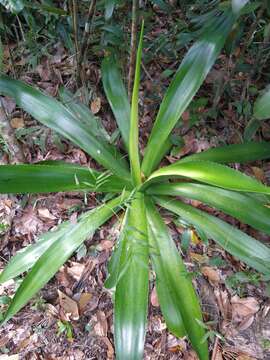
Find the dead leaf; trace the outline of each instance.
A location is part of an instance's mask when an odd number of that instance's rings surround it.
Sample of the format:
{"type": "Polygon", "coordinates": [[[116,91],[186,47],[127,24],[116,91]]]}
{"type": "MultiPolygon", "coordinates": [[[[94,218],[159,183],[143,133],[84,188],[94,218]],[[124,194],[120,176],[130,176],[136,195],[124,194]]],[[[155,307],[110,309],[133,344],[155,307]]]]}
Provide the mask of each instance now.
{"type": "Polygon", "coordinates": [[[48,219],[51,220],[55,220],[56,218],[55,216],[51,214],[49,210],[46,208],[41,208],[39,209],[38,210],[38,215],[42,218],[46,220],[48,219]]]}
{"type": "Polygon", "coordinates": [[[16,118],[12,118],[10,122],[12,128],[16,129],[23,128],[25,124],[24,123],[24,119],[22,118],[14,117],[16,118]]]}
{"type": "Polygon", "coordinates": [[[106,337],[107,337],[108,327],[106,316],[104,312],[102,311],[97,311],[97,322],[94,327],[94,331],[97,336],[106,337]]]}
{"type": "Polygon", "coordinates": [[[251,167],[251,168],[256,179],[262,182],[265,182],[266,180],[265,174],[262,168],[256,167],[251,167]]]}
{"type": "Polygon", "coordinates": [[[103,337],[102,339],[105,344],[106,344],[107,348],[107,359],[114,359],[114,349],[110,341],[107,337],[103,337]]]}
{"type": "Polygon", "coordinates": [[[68,296],[59,290],[58,291],[59,301],[61,309],[63,312],[66,318],[65,320],[69,321],[70,319],[73,320],[78,320],[79,318],[79,311],[77,302],[72,299],[68,296]]]}
{"type": "Polygon", "coordinates": [[[100,111],[101,107],[101,99],[100,97],[96,97],[91,103],[91,110],[93,114],[97,114],[100,111]]]}
{"type": "Polygon", "coordinates": [[[205,266],[201,268],[201,270],[202,274],[211,282],[215,284],[219,283],[220,282],[220,278],[219,271],[213,268],[208,266],[205,266]]]}
{"type": "Polygon", "coordinates": [[[244,298],[240,298],[236,295],[234,296],[233,296],[231,300],[232,308],[232,318],[237,321],[242,320],[244,317],[256,314],[258,312],[260,307],[258,302],[255,298],[251,297],[244,298]]]}
{"type": "Polygon", "coordinates": [[[92,297],[92,294],[90,293],[82,293],[81,295],[78,303],[80,312],[82,314],[86,308],[87,306],[87,305],[92,297]]]}
{"type": "Polygon", "coordinates": [[[85,265],[80,263],[75,262],[71,262],[72,266],[67,268],[67,274],[71,276],[71,277],[77,281],[79,281],[84,271],[85,267],[85,265]]]}

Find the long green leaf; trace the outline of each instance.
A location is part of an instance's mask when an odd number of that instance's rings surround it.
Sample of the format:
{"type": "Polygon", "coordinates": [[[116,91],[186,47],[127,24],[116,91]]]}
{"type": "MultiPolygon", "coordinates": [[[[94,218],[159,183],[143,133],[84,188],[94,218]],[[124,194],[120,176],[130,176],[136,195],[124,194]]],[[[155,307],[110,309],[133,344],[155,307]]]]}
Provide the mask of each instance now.
{"type": "Polygon", "coordinates": [[[155,199],[159,205],[179,215],[184,220],[202,229],[208,237],[212,239],[216,242],[228,252],[254,269],[265,274],[270,274],[270,264],[269,260],[270,256],[270,248],[264,245],[246,234],[223,221],[202,211],[201,211],[179,201],[164,197],[159,197],[155,199]]]}
{"type": "Polygon", "coordinates": [[[129,172],[125,161],[117,151],[115,148],[109,145],[100,138],[99,139],[91,133],[87,127],[75,118],[73,116],[63,105],[53,98],[44,94],[30,86],[20,81],[12,79],[4,75],[0,77],[0,93],[12,97],[16,101],[17,105],[21,107],[39,121],[43,124],[49,127],[79,146],[95,159],[95,160],[108,169],[120,176],[125,178],[129,178],[129,172]]]}
{"type": "Polygon", "coordinates": [[[148,187],[151,180],[157,180],[163,177],[181,177],[188,178],[208,184],[231,190],[249,192],[261,193],[266,194],[270,194],[270,188],[257,181],[257,180],[229,167],[216,163],[208,161],[189,161],[191,162],[176,163],[160,169],[154,172],[144,184],[144,187],[148,187]]]}
{"type": "Polygon", "coordinates": [[[270,158],[270,142],[259,142],[261,143],[253,142],[248,142],[241,144],[236,144],[219,147],[213,148],[199,153],[193,154],[184,158],[177,162],[177,163],[196,160],[211,161],[221,163],[243,163],[248,162],[270,158]]]}
{"type": "Polygon", "coordinates": [[[87,126],[88,131],[93,135],[106,141],[110,141],[110,136],[105,129],[102,124],[100,119],[95,116],[86,105],[79,101],[75,94],[71,92],[64,87],[59,88],[59,96],[61,101],[65,106],[72,114],[75,118],[83,124],[87,126]]]}
{"type": "Polygon", "coordinates": [[[89,212],[83,216],[83,219],[73,226],[67,234],[65,233],[44,252],[24,279],[17,291],[5,315],[3,322],[7,321],[19,311],[32,297],[37,292],[48,282],[78,247],[84,242],[86,238],[92,235],[96,230],[100,226],[112,216],[128,195],[128,194],[119,197],[89,212]]]}
{"type": "Polygon", "coordinates": [[[116,355],[117,359],[122,360],[138,360],[143,358],[144,343],[146,326],[148,295],[148,245],[146,221],[143,194],[137,193],[130,206],[127,223],[124,229],[125,233],[125,237],[120,260],[120,264],[122,273],[117,282],[115,297],[114,332],[116,355]]]}
{"type": "Polygon", "coordinates": [[[219,54],[232,27],[239,14],[240,10],[247,1],[238,0],[233,3],[240,4],[238,13],[235,9],[229,9],[211,23],[211,26],[207,26],[200,40],[195,43],[188,52],[168,89],[162,102],[147,145],[144,159],[142,165],[142,172],[148,177],[153,169],[157,166],[164,155],[162,150],[163,145],[167,139],[183,113],[200,87],[219,54]]]}
{"type": "Polygon", "coordinates": [[[119,70],[116,61],[113,56],[108,56],[103,60],[102,65],[102,80],[104,89],[108,100],[114,115],[122,136],[126,149],[129,150],[129,144],[130,122],[130,106],[126,90],[119,70]]]}
{"type": "Polygon", "coordinates": [[[139,126],[138,119],[139,91],[140,79],[140,72],[142,53],[143,44],[143,40],[144,22],[142,24],[139,42],[137,53],[136,62],[135,75],[133,89],[131,107],[131,113],[129,143],[129,148],[130,162],[131,172],[134,184],[137,185],[141,184],[140,156],[139,153],[139,143],[138,139],[139,133],[138,124],[139,126]]]}
{"type": "Polygon", "coordinates": [[[28,165],[0,165],[0,193],[43,193],[65,191],[79,191],[83,190],[101,192],[121,192],[124,188],[127,190],[131,190],[131,183],[115,176],[108,172],[101,173],[90,168],[83,167],[73,164],[41,165],[28,165]]]}
{"type": "Polygon", "coordinates": [[[182,337],[186,331],[194,348],[197,352],[201,360],[208,359],[208,349],[207,342],[202,342],[205,332],[203,328],[198,321],[203,322],[202,315],[198,299],[194,290],[190,276],[186,270],[183,262],[163,220],[155,208],[151,200],[148,200],[146,207],[149,233],[149,244],[151,249],[150,253],[155,272],[157,277],[156,282],[158,297],[162,312],[169,329],[174,335],[182,337]]]}
{"type": "MultiPolygon", "coordinates": [[[[44,234],[38,239],[36,243],[29,245],[16,253],[11,259],[0,275],[0,283],[3,283],[17,276],[30,269],[44,252],[54,243],[58,241],[62,236],[68,236],[74,226],[75,225],[68,222],[64,222],[58,226],[56,230],[48,232],[44,234]]],[[[81,218],[77,221],[81,221],[82,216],[81,218]]],[[[90,216],[87,213],[86,216],[90,216]]]]}
{"type": "Polygon", "coordinates": [[[258,98],[257,99],[254,105],[254,117],[258,120],[262,120],[269,119],[270,117],[270,88],[268,88],[264,94],[258,98]]]}
{"type": "Polygon", "coordinates": [[[193,183],[184,182],[182,183],[178,183],[154,185],[149,188],[148,193],[158,195],[182,196],[191,199],[197,200],[214,207],[238,219],[242,222],[250,225],[253,227],[270,235],[270,208],[264,206],[258,201],[245,194],[205,185],[193,183]]]}

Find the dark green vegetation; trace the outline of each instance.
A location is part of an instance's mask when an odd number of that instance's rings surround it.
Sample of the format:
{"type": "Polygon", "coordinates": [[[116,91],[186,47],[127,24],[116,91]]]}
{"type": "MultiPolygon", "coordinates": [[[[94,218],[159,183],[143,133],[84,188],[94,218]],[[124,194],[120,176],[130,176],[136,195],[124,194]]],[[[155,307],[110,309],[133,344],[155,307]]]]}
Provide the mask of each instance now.
{"type": "MultiPolygon", "coordinates": [[[[170,134],[187,108],[215,62],[247,1],[234,0],[226,4],[204,28],[197,41],[193,44],[176,73],[163,99],[145,150],[143,159],[139,151],[138,107],[141,58],[143,46],[143,29],[139,44],[131,106],[114,57],[105,58],[102,65],[102,79],[105,92],[115,117],[126,151],[126,156],[108,141],[105,131],[90,112],[82,106],[66,106],[26,84],[3,75],[0,78],[0,93],[13,98],[19,106],[39,121],[68,139],[81,148],[107,170],[103,172],[60,162],[46,162],[35,165],[0,165],[0,193],[43,193],[72,190],[116,194],[110,201],[82,215],[76,224],[67,222],[60,225],[56,231],[47,233],[37,242],[15,255],[0,276],[1,283],[28,271],[4,315],[3,324],[13,316],[47,283],[80,245],[111,217],[123,212],[121,233],[109,265],[109,276],[104,286],[115,289],[114,335],[117,359],[142,359],[147,318],[149,262],[155,273],[158,298],[168,329],[178,337],[187,335],[193,347],[201,360],[209,359],[202,314],[198,299],[182,259],[159,211],[160,207],[178,215],[181,219],[199,228],[228,252],[265,276],[270,274],[270,248],[218,218],[175,199],[175,196],[201,201],[220,210],[265,233],[270,235],[269,208],[265,206],[270,192],[270,188],[225,164],[270,158],[270,144],[265,142],[253,142],[213,149],[186,157],[168,166],[157,168],[172,146],[170,134]],[[81,116],[83,110],[90,124],[86,125],[81,116]],[[253,194],[267,195],[261,197],[253,194]]],[[[261,120],[270,116],[269,94],[267,93],[257,100],[254,111],[255,118],[261,120]]],[[[64,98],[69,94],[62,90],[60,97],[64,98]]]]}

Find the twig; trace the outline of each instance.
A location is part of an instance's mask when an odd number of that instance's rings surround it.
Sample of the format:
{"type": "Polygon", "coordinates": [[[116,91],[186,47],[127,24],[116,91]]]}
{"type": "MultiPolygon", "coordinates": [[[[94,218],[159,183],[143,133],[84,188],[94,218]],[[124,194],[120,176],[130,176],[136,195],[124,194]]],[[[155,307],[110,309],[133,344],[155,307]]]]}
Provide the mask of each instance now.
{"type": "Polygon", "coordinates": [[[131,97],[132,89],[134,73],[135,73],[136,53],[136,42],[137,26],[138,18],[137,20],[138,4],[138,0],[133,0],[132,5],[132,16],[131,35],[130,56],[129,70],[128,79],[128,95],[130,99],[131,97]]]}
{"type": "Polygon", "coordinates": [[[70,10],[72,17],[73,30],[74,40],[76,55],[76,61],[77,71],[76,78],[78,87],[80,87],[81,83],[82,83],[81,76],[81,68],[80,53],[80,49],[78,37],[78,13],[77,0],[70,0],[69,2],[70,10]]]}
{"type": "Polygon", "coordinates": [[[11,163],[23,163],[25,162],[25,158],[21,147],[14,134],[14,132],[10,125],[9,119],[4,107],[3,102],[1,97],[0,99],[0,118],[1,122],[0,133],[8,146],[11,154],[11,163]]]}
{"type": "Polygon", "coordinates": [[[81,54],[80,52],[81,59],[84,59],[88,45],[89,41],[89,37],[91,30],[91,23],[94,16],[96,5],[96,0],[92,0],[89,7],[87,17],[85,24],[84,34],[83,34],[81,46],[81,54]]]}

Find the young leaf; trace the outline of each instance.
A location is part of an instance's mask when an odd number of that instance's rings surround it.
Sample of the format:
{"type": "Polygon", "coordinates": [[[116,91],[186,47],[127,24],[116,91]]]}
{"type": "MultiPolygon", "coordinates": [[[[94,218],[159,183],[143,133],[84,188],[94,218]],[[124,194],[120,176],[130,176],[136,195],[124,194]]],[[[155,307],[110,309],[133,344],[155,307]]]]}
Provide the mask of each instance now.
{"type": "Polygon", "coordinates": [[[270,158],[270,142],[248,142],[241,144],[236,144],[213,148],[199,153],[193,154],[184,158],[176,163],[181,163],[189,161],[198,160],[209,161],[221,163],[242,163],[265,159],[270,158]]]}
{"type": "Polygon", "coordinates": [[[270,248],[266,246],[239,230],[219,219],[182,202],[165,197],[154,197],[159,205],[177,214],[184,220],[202,229],[208,237],[216,242],[228,252],[254,269],[265,274],[270,274],[270,264],[269,260],[270,256],[270,248]]]}
{"type": "Polygon", "coordinates": [[[257,99],[254,105],[254,117],[258,120],[262,120],[269,119],[270,117],[270,86],[263,95],[258,98],[257,99]]]}
{"type": "Polygon", "coordinates": [[[120,176],[127,179],[130,177],[127,165],[125,161],[115,148],[105,142],[100,138],[94,137],[88,127],[76,119],[63,105],[53,98],[44,94],[30,86],[20,81],[12,79],[3,75],[0,78],[0,93],[14,98],[17,104],[43,124],[49,127],[70,140],[84,150],[103,166],[120,176]]]}
{"type": "Polygon", "coordinates": [[[124,188],[127,190],[131,190],[131,183],[115,176],[108,172],[101,173],[90,168],[86,168],[73,164],[58,164],[52,165],[46,165],[42,164],[30,165],[0,165],[0,193],[43,193],[65,191],[80,191],[84,190],[88,191],[105,192],[121,192],[124,188]]]}
{"type": "Polygon", "coordinates": [[[239,15],[239,12],[243,6],[243,2],[235,1],[238,5],[238,12],[231,8],[226,11],[218,17],[206,28],[201,37],[191,48],[188,52],[168,89],[162,102],[147,145],[142,165],[142,172],[148,177],[153,169],[157,167],[164,154],[162,148],[167,140],[171,132],[179,120],[182,114],[186,109],[203,82],[209,71],[213,65],[223,46],[227,37],[230,32],[235,21],[239,15]]]}
{"type": "Polygon", "coordinates": [[[257,181],[257,180],[229,167],[208,161],[192,161],[188,162],[178,162],[158,170],[153,173],[144,184],[145,188],[151,180],[157,180],[163,177],[183,177],[188,178],[208,184],[227,189],[237,191],[261,193],[266,194],[270,194],[270,188],[257,181]]]}
{"type": "Polygon", "coordinates": [[[102,80],[104,89],[108,100],[114,115],[122,136],[126,149],[129,150],[129,144],[130,122],[130,106],[126,90],[119,71],[117,64],[113,56],[108,56],[103,60],[102,65],[102,80]]]}
{"type": "Polygon", "coordinates": [[[54,275],[72,254],[84,241],[88,237],[94,233],[96,229],[111,217],[126,198],[128,194],[127,195],[118,197],[103,205],[89,212],[83,216],[83,220],[73,225],[68,234],[63,233],[61,237],[48,248],[36,262],[19,287],[4,317],[4,323],[17,313],[54,275]]]}
{"type": "Polygon", "coordinates": [[[202,342],[205,332],[203,328],[199,323],[203,321],[200,306],[189,275],[185,268],[183,262],[163,220],[160,216],[155,207],[149,198],[146,204],[149,240],[151,258],[157,278],[156,282],[158,297],[162,312],[169,330],[175,335],[182,338],[186,331],[194,348],[197,352],[201,360],[208,359],[208,347],[206,341],[202,342]]]}
{"type": "Polygon", "coordinates": [[[132,96],[131,109],[130,131],[129,140],[129,148],[130,162],[131,172],[134,184],[137,185],[141,184],[140,156],[139,155],[139,144],[138,137],[139,133],[138,124],[139,86],[140,82],[140,70],[143,44],[143,40],[144,22],[142,24],[139,42],[137,53],[135,73],[134,83],[132,96]]]}
{"type": "Polygon", "coordinates": [[[122,273],[118,279],[115,296],[114,329],[114,334],[116,353],[117,359],[134,360],[141,360],[143,356],[145,334],[148,302],[148,243],[143,193],[137,193],[137,197],[132,200],[129,211],[127,222],[123,230],[125,233],[125,242],[121,252],[120,265],[122,273]]]}
{"type": "Polygon", "coordinates": [[[263,205],[258,201],[245,194],[214,187],[200,184],[184,182],[182,183],[178,183],[154,185],[149,188],[147,192],[150,194],[162,195],[179,196],[188,197],[186,198],[197,200],[214,207],[238,219],[242,222],[250,225],[253,227],[270,235],[270,208],[263,205]]]}

